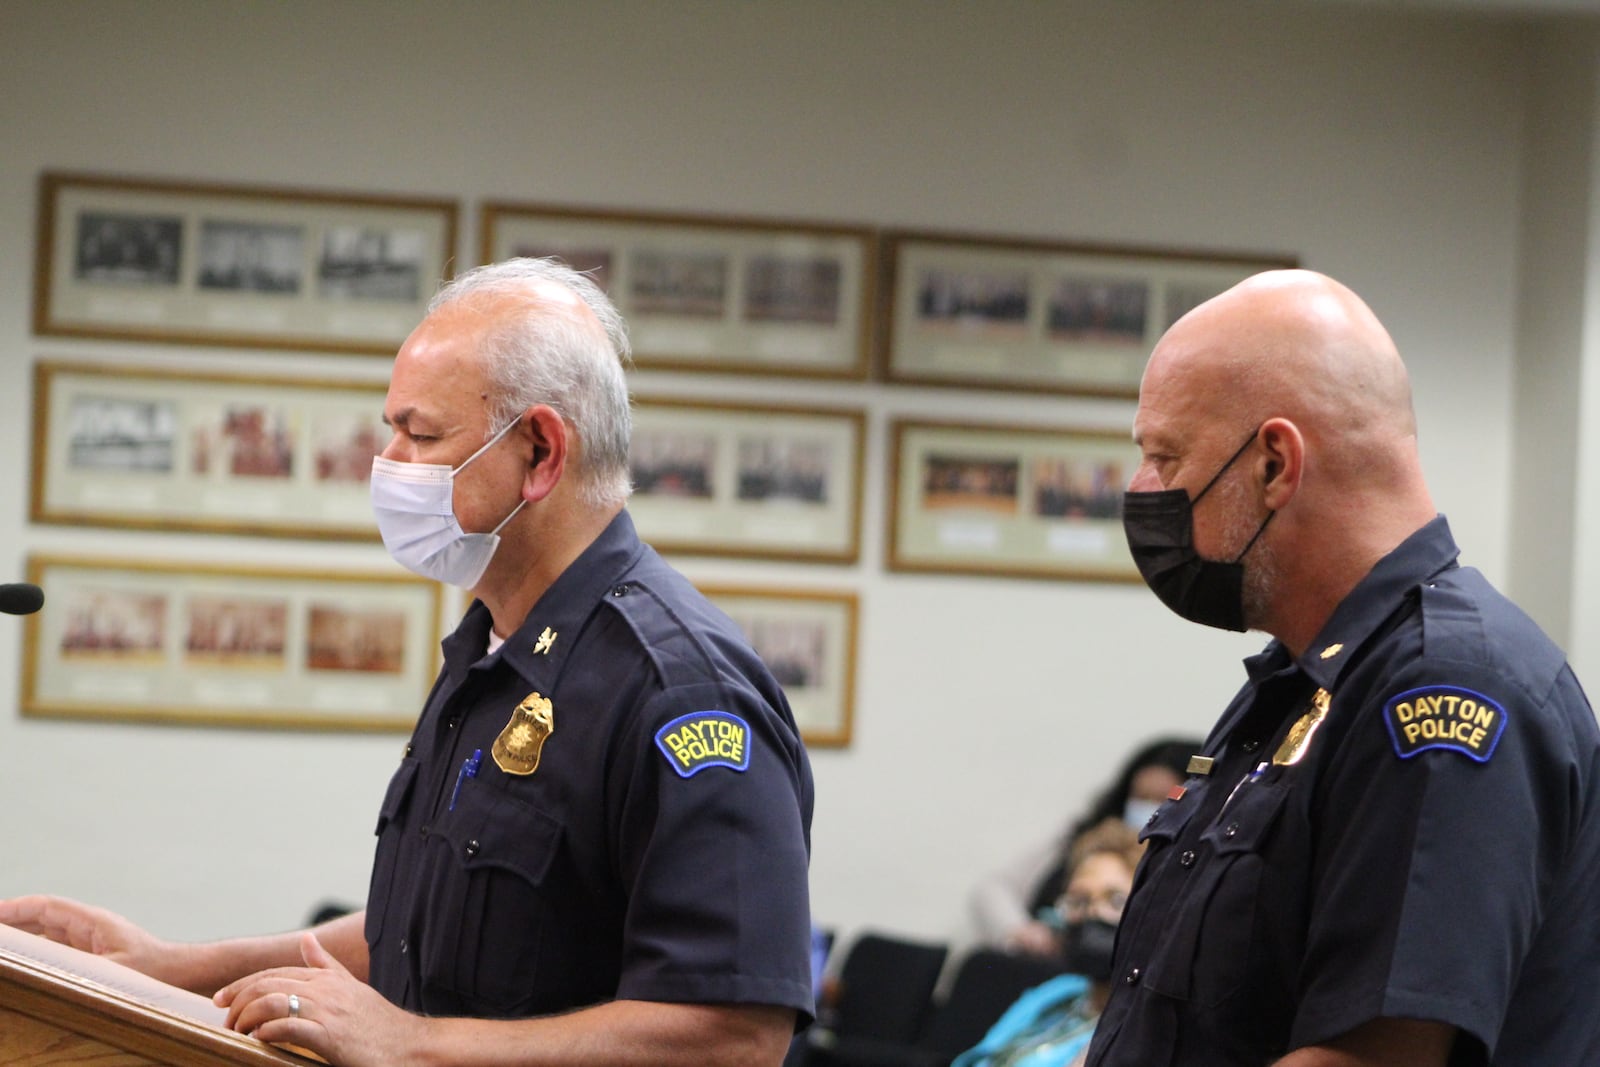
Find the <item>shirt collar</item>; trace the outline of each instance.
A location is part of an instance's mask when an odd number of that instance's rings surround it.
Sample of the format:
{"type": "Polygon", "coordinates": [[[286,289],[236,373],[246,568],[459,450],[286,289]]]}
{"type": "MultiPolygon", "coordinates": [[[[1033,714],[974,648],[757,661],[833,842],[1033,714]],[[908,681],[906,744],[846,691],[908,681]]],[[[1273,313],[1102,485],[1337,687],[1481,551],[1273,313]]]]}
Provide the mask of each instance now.
{"type": "MultiPolygon", "coordinates": [[[[533,683],[548,686],[559,675],[561,665],[593,607],[624,575],[644,551],[629,514],[623,509],[541,596],[517,631],[510,635],[496,654],[533,683]]],[[[445,659],[454,674],[485,658],[489,618],[482,601],[474,601],[459,628],[444,640],[445,659]]]]}
{"type": "Polygon", "coordinates": [[[1341,602],[1299,660],[1297,665],[1319,686],[1332,692],[1356,653],[1399,608],[1406,595],[1442,571],[1454,566],[1459,551],[1445,518],[1441,514],[1422,526],[1380,561],[1341,602]]]}
{"type": "MultiPolygon", "coordinates": [[[[1356,659],[1356,653],[1400,607],[1408,593],[1454,564],[1459,552],[1445,517],[1439,514],[1381,559],[1339,604],[1305,653],[1295,660],[1281,642],[1273,639],[1262,651],[1243,660],[1248,677],[1258,686],[1270,677],[1296,668],[1319,687],[1334,692],[1342,675],[1356,659]]],[[[1249,701],[1235,706],[1227,724],[1230,729],[1248,709],[1249,701]]]]}

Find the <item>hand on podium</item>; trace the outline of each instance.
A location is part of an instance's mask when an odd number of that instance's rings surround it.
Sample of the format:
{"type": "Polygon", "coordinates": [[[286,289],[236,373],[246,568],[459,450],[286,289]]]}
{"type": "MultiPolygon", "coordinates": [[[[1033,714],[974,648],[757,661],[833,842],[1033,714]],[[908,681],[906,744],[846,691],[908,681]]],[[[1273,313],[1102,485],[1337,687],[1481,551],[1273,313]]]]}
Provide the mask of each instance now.
{"type": "Polygon", "coordinates": [[[108,910],[65,898],[39,895],[0,900],[0,923],[109,959],[169,984],[207,994],[213,991],[184,980],[186,954],[182,945],[156,938],[128,920],[108,910]]]}
{"type": "Polygon", "coordinates": [[[299,940],[305,967],[278,967],[242,978],[218,991],[212,1001],[228,1010],[227,1027],[268,1042],[308,1051],[341,1067],[379,1067],[407,1062],[408,1053],[418,1047],[422,1019],[398,1008],[345,968],[318,940],[315,934],[307,930],[299,940]]]}

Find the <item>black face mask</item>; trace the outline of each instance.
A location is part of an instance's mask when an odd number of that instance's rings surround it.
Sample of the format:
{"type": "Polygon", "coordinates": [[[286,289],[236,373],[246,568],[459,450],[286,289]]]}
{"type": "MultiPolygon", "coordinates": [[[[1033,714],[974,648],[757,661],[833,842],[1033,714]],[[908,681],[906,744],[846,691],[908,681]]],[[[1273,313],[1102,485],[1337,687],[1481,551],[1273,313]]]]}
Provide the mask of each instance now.
{"type": "Polygon", "coordinates": [[[1111,978],[1113,971],[1113,952],[1117,928],[1115,924],[1095,917],[1086,920],[1066,924],[1062,936],[1062,962],[1067,971],[1084,976],[1092,981],[1105,982],[1111,978]]]}
{"type": "Polygon", "coordinates": [[[1193,507],[1255,440],[1257,429],[1192,500],[1184,489],[1123,493],[1123,526],[1133,558],[1144,580],[1161,601],[1181,617],[1200,624],[1241,632],[1246,630],[1243,606],[1243,559],[1276,513],[1270,511],[1246,546],[1232,562],[1201,559],[1193,546],[1193,507]]]}

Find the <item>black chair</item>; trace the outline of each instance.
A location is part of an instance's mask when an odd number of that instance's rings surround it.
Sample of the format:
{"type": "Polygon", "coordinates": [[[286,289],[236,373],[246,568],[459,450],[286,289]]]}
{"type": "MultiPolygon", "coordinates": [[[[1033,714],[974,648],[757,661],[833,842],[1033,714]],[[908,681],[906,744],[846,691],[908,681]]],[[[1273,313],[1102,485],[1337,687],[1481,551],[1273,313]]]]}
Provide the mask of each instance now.
{"type": "Polygon", "coordinates": [[[916,1042],[917,1049],[926,1054],[925,1063],[946,1065],[959,1054],[976,1045],[990,1028],[1025,991],[1064,972],[1058,962],[1037,957],[1013,954],[994,949],[979,948],[974,950],[962,959],[947,994],[916,1042]]]}
{"type": "Polygon", "coordinates": [[[824,1008],[820,1022],[808,1031],[805,1052],[796,1058],[807,1067],[879,1067],[906,1062],[897,1057],[911,1050],[930,1016],[933,992],[948,954],[947,945],[912,941],[870,932],[860,935],[852,944],[838,973],[837,996],[824,1008]]]}
{"type": "Polygon", "coordinates": [[[328,899],[320,902],[314,906],[307,919],[307,926],[315,926],[351,913],[360,907],[340,901],[328,899]]]}

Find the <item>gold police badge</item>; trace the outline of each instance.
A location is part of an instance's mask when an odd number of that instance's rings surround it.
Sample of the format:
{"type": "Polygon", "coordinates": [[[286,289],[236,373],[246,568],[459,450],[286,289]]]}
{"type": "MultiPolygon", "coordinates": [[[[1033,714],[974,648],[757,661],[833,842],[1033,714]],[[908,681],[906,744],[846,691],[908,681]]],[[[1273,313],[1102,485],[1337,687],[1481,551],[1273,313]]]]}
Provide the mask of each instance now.
{"type": "Polygon", "coordinates": [[[538,768],[544,743],[554,731],[552,702],[533,691],[514,709],[511,719],[492,745],[492,755],[497,766],[507,774],[523,776],[531,774],[538,768]]]}
{"type": "Polygon", "coordinates": [[[1291,765],[1299,762],[1308,748],[1317,729],[1327,715],[1331,702],[1331,694],[1325,689],[1319,687],[1311,699],[1312,708],[1293,725],[1271,761],[1276,765],[1291,765]]]}

